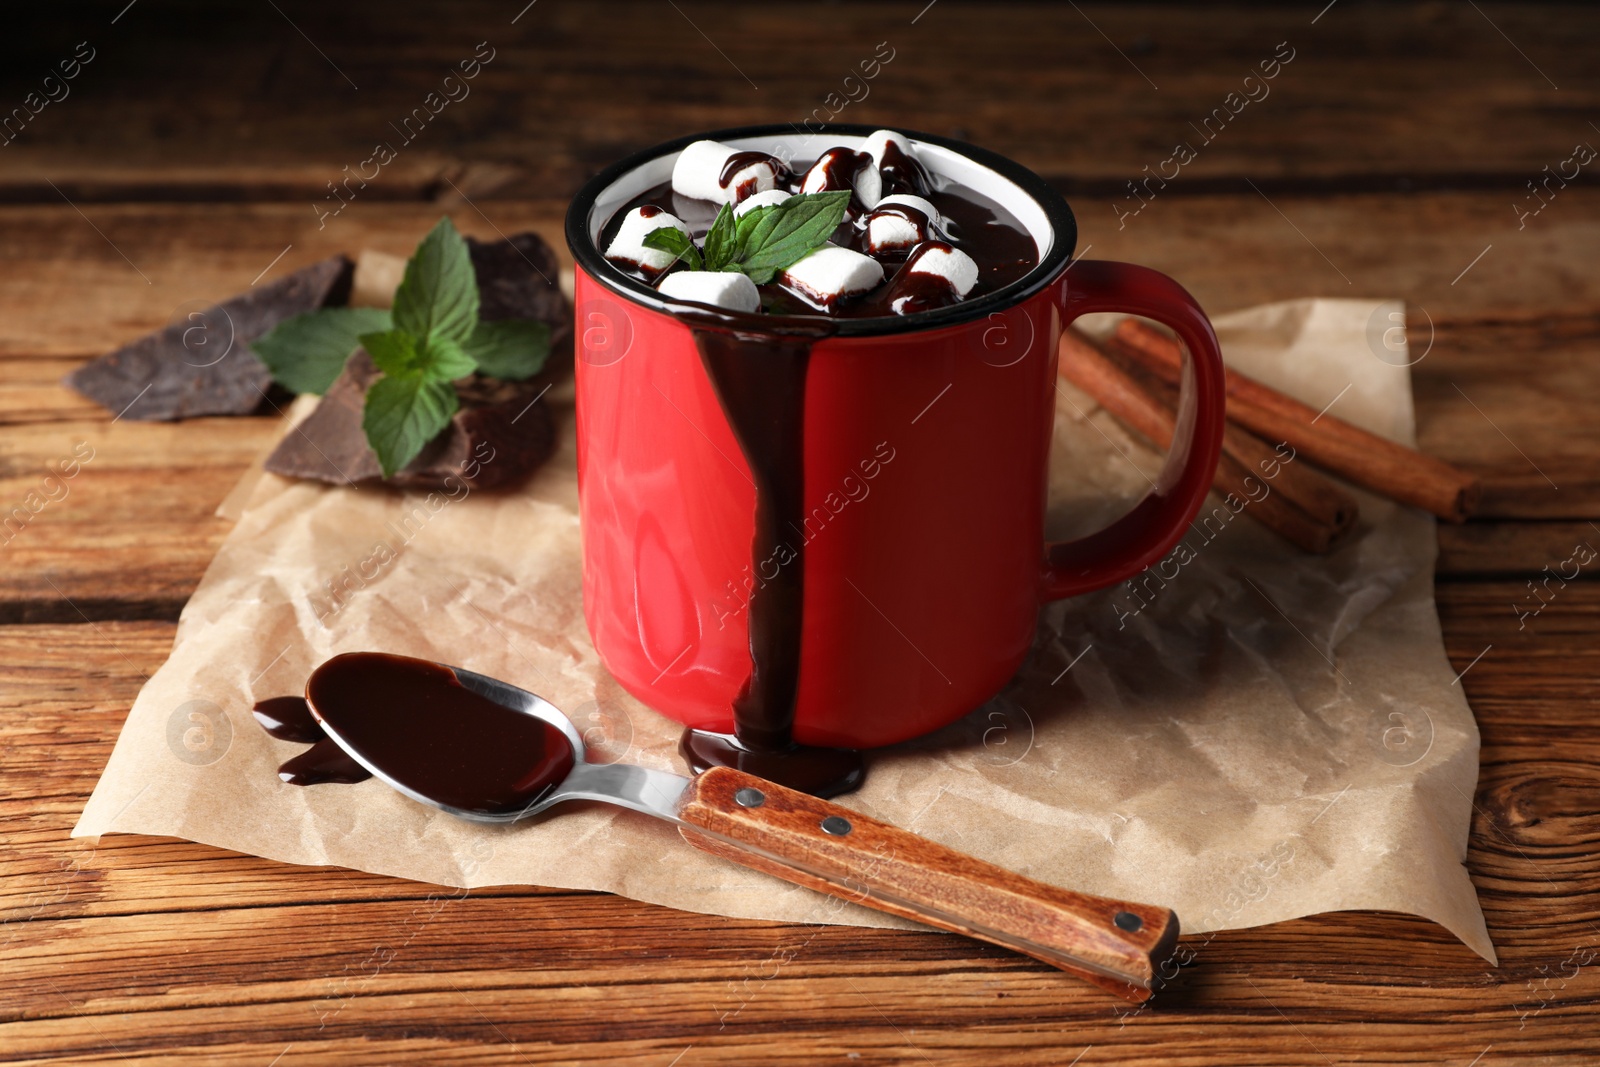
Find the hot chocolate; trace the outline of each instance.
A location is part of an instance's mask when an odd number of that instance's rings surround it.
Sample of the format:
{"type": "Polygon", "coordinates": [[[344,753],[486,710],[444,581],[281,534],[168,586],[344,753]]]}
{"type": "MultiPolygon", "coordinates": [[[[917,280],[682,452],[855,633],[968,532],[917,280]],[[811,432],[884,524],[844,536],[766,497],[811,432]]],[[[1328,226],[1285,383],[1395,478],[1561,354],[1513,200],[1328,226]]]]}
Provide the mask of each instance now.
{"type": "Polygon", "coordinates": [[[903,316],[960,303],[1019,281],[1039,264],[1039,248],[1021,223],[1000,204],[927,168],[906,136],[879,130],[853,147],[831,147],[806,168],[791,167],[773,156],[705,140],[691,143],[675,158],[671,178],[624,203],[602,226],[597,245],[615,267],[685,305],[677,314],[691,327],[702,363],[757,488],[752,558],[756,570],[775,560],[778,570],[751,591],[748,619],[751,673],[733,703],[733,736],[686,730],[679,749],[694,770],[727,764],[823,797],[851,791],[861,782],[865,767],[858,751],[798,746],[792,736],[800,670],[805,574],[804,424],[807,373],[813,344],[830,335],[841,318],[903,316]],[[743,273],[738,265],[702,270],[726,260],[728,233],[760,233],[756,212],[773,220],[821,193],[843,208],[841,221],[796,259],[743,273]],[[650,239],[660,229],[676,230],[685,239],[650,239]]]}
{"type": "Polygon", "coordinates": [[[713,141],[695,142],[680,153],[671,179],[640,194],[617,211],[602,228],[599,245],[613,265],[669,295],[730,310],[856,318],[910,314],[967,300],[997,290],[1023,277],[1039,263],[1038,247],[1019,221],[1000,204],[923,166],[907,138],[882,130],[856,148],[832,147],[802,170],[761,152],[736,150],[713,141]],[[720,209],[731,204],[735,218],[753,210],[780,209],[792,196],[847,191],[850,195],[845,217],[827,243],[780,270],[770,282],[742,286],[736,272],[692,270],[684,260],[643,244],[653,230],[671,227],[703,249],[720,209]],[[918,254],[936,248],[941,255],[918,254]]]}

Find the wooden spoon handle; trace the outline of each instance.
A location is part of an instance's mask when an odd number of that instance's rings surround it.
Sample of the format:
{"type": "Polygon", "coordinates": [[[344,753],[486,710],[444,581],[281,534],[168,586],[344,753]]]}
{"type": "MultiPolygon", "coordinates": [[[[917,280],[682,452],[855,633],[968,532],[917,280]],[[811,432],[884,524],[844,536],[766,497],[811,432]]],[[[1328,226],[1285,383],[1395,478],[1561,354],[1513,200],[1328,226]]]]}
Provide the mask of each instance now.
{"type": "Polygon", "coordinates": [[[1180,930],[1176,915],[1168,908],[1101,898],[1037,882],[864,815],[731,768],[712,767],[690,782],[680,805],[681,833],[694,846],[728,860],[856,903],[1013,949],[1072,973],[1136,1003],[1149,998],[1157,967],[1172,953],[1180,930]]]}

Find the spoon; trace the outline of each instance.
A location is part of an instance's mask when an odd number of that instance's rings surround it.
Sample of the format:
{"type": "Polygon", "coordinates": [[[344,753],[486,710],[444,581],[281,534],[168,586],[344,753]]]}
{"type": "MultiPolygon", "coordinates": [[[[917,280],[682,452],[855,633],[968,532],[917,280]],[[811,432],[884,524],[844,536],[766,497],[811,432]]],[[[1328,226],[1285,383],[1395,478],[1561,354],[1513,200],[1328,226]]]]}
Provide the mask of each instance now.
{"type": "Polygon", "coordinates": [[[624,763],[588,763],[581,735],[567,716],[539,696],[485,675],[420,659],[364,651],[337,656],[321,665],[307,682],[306,699],[330,739],[375,776],[415,800],[471,821],[510,824],[572,799],[610,803],[668,821],[695,847],[738,864],[878,910],[1007,947],[1060,968],[1137,1003],[1150,998],[1157,968],[1175,948],[1180,923],[1169,908],[1097,897],[1037,882],[865,815],[732,768],[713,766],[694,778],[624,763]]]}

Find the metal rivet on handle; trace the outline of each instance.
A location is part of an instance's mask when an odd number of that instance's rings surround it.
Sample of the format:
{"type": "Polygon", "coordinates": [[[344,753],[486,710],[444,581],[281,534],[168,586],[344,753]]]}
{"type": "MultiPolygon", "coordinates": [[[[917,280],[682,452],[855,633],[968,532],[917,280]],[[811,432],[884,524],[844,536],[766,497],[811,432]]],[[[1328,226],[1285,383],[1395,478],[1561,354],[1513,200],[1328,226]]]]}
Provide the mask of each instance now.
{"type": "Polygon", "coordinates": [[[824,832],[836,836],[843,836],[849,834],[852,829],[852,824],[845,818],[837,815],[825,817],[820,824],[824,832]]]}
{"type": "Polygon", "coordinates": [[[1128,932],[1137,932],[1143,927],[1143,921],[1140,916],[1126,911],[1121,911],[1116,914],[1113,921],[1118,928],[1128,932]]]}
{"type": "Polygon", "coordinates": [[[743,787],[736,791],[734,798],[737,804],[743,807],[752,808],[761,806],[765,800],[765,794],[758,789],[750,787],[743,787]]]}

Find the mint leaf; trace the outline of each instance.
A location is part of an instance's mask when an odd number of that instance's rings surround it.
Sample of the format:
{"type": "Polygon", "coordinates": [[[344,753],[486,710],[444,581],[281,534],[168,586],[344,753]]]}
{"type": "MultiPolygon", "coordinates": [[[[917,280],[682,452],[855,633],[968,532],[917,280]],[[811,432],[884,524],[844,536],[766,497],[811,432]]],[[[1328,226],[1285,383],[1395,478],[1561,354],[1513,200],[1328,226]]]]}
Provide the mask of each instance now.
{"type": "Polygon", "coordinates": [[[458,343],[446,337],[432,336],[425,338],[420,345],[412,335],[402,330],[390,330],[385,332],[362,335],[360,341],[384,375],[403,378],[417,377],[429,380],[448,382],[471,374],[476,368],[476,361],[458,343]]]}
{"type": "Polygon", "coordinates": [[[753,209],[737,220],[738,267],[757,284],[768,284],[777,271],[788,267],[824,245],[844,218],[851,194],[847,189],[809,194],[798,194],[773,207],[753,209]]]}
{"type": "Polygon", "coordinates": [[[684,259],[691,270],[703,270],[701,255],[691,239],[683,232],[671,226],[656,229],[647,234],[642,242],[644,247],[672,253],[676,259],[684,259]]]}
{"type": "Polygon", "coordinates": [[[426,445],[448,425],[458,406],[457,394],[450,382],[413,375],[405,377],[385,376],[373,382],[367,391],[363,419],[363,427],[369,443],[378,457],[385,479],[391,477],[419,454],[426,445]]]}
{"type": "Polygon", "coordinates": [[[400,377],[413,377],[420,374],[420,361],[415,341],[411,334],[403,330],[392,329],[387,331],[361,335],[359,341],[369,354],[380,371],[385,374],[400,377]]]}
{"type": "Polygon", "coordinates": [[[470,335],[478,319],[479,299],[475,275],[465,241],[447,217],[442,219],[423,240],[407,263],[402,283],[396,293],[393,308],[393,324],[416,338],[438,335],[460,343],[470,335]]]}
{"type": "Polygon", "coordinates": [[[736,263],[739,251],[736,224],[730,204],[723,204],[707,234],[703,245],[704,269],[708,271],[738,270],[736,263]]]}
{"type": "Polygon", "coordinates": [[[326,392],[341,373],[348,357],[360,343],[361,334],[390,329],[391,317],[387,310],[374,308],[326,308],[295,316],[282,322],[250,345],[278,383],[296,394],[321,394],[326,392]]]}
{"type": "MultiPolygon", "coordinates": [[[[362,426],[387,479],[409,463],[448,425],[460,402],[452,381],[479,371],[509,380],[530,377],[544,365],[550,350],[550,327],[540,322],[519,320],[479,321],[480,296],[467,245],[448,218],[441,219],[408,261],[391,314],[360,309],[342,309],[361,313],[322,326],[318,337],[325,353],[344,345],[344,356],[357,341],[367,350],[381,375],[367,387],[362,426]],[[346,330],[348,337],[333,335],[336,325],[346,330]]],[[[332,358],[323,354],[313,375],[287,357],[273,357],[286,366],[286,372],[310,382],[322,382],[321,366],[332,358]]],[[[267,350],[280,353],[292,351],[286,341],[268,336],[267,350]]],[[[673,234],[700,261],[694,246],[685,235],[669,229],[655,232],[673,234]]],[[[675,254],[686,255],[682,247],[673,247],[675,254]]]]}
{"type": "Polygon", "coordinates": [[[479,371],[494,378],[521,380],[533,376],[544,366],[550,350],[550,328],[544,323],[531,320],[500,320],[491,322],[480,321],[464,346],[465,354],[475,361],[479,371]]]}
{"type": "Polygon", "coordinates": [[[433,335],[425,339],[418,352],[422,375],[432,380],[448,382],[471,375],[478,368],[475,359],[455,339],[433,335]]]}

